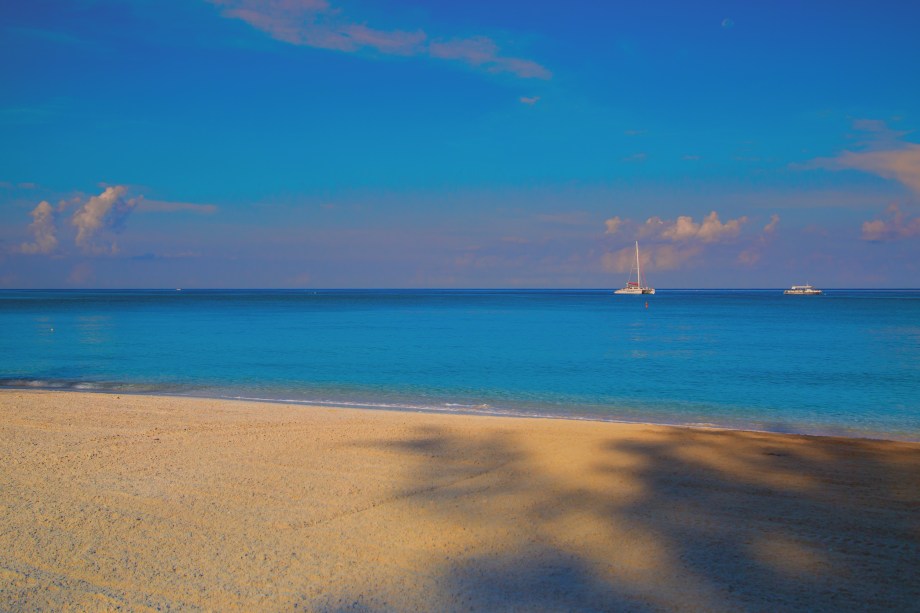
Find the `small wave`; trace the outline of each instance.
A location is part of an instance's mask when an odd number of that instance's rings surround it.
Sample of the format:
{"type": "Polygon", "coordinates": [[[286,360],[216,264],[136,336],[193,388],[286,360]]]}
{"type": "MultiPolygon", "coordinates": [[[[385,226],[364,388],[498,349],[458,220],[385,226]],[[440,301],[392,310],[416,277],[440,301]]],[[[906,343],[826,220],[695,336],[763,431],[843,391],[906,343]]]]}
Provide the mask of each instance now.
{"type": "Polygon", "coordinates": [[[421,410],[451,410],[455,407],[460,408],[471,408],[466,405],[446,405],[442,407],[430,405],[392,402],[372,402],[314,399],[271,397],[247,396],[236,395],[230,396],[224,395],[218,397],[235,400],[292,404],[311,406],[315,405],[337,407],[371,408],[376,409],[421,410]]]}
{"type": "Polygon", "coordinates": [[[51,381],[38,379],[0,379],[0,387],[25,388],[58,389],[68,387],[62,382],[51,381]]]}
{"type": "Polygon", "coordinates": [[[100,385],[95,383],[85,382],[79,382],[72,385],[72,388],[78,390],[100,390],[105,388],[100,385]]]}
{"type": "Polygon", "coordinates": [[[178,392],[177,386],[161,386],[146,384],[75,380],[55,380],[39,379],[7,378],[0,380],[0,388],[27,389],[58,390],[87,391],[108,393],[110,392],[148,394],[161,393],[166,394],[178,392]]]}
{"type": "Polygon", "coordinates": [[[289,398],[234,395],[220,395],[219,398],[244,401],[279,403],[309,406],[323,406],[347,408],[361,408],[387,410],[402,410],[428,412],[466,413],[477,412],[491,415],[514,416],[571,418],[571,416],[560,415],[556,416],[545,413],[525,411],[509,408],[498,408],[485,403],[479,404],[446,403],[438,404],[422,404],[399,402],[387,402],[353,401],[322,399],[289,398]]]}
{"type": "Polygon", "coordinates": [[[148,395],[195,397],[295,405],[434,413],[443,413],[523,418],[530,418],[670,426],[711,429],[793,433],[807,435],[825,435],[864,438],[882,438],[913,441],[917,440],[916,434],[909,432],[886,433],[848,429],[834,429],[825,424],[764,424],[756,421],[730,420],[721,423],[698,420],[683,420],[673,415],[668,418],[638,415],[630,417],[591,412],[568,412],[553,411],[546,407],[498,407],[485,403],[478,404],[450,402],[435,404],[393,401],[389,402],[377,402],[350,400],[271,397],[222,394],[213,388],[189,386],[96,381],[17,378],[0,378],[0,388],[148,395]]]}

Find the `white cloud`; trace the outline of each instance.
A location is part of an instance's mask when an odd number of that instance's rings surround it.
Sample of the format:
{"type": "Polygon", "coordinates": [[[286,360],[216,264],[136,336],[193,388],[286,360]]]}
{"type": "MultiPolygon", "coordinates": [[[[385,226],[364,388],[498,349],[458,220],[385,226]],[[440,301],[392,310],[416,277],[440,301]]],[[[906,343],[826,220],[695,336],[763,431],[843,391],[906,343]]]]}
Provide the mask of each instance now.
{"type": "Polygon", "coordinates": [[[550,79],[553,75],[548,69],[534,61],[522,58],[504,56],[495,41],[487,37],[475,36],[475,37],[433,41],[427,48],[427,52],[430,57],[447,60],[459,61],[474,67],[480,67],[492,73],[510,73],[520,78],[550,79]]]}
{"type": "Polygon", "coordinates": [[[48,254],[53,252],[57,249],[58,243],[54,219],[54,208],[46,201],[42,201],[30,213],[34,221],[28,227],[34,238],[34,242],[21,244],[20,251],[27,254],[48,254]]]}
{"type": "Polygon", "coordinates": [[[845,151],[835,158],[818,160],[819,165],[832,170],[849,169],[859,170],[886,178],[896,180],[906,186],[914,192],[920,195],[920,145],[912,144],[906,144],[897,150],[875,151],[858,153],[849,151],[845,151]]]}
{"type": "MultiPolygon", "coordinates": [[[[691,242],[714,243],[726,241],[737,237],[740,233],[743,225],[748,222],[748,218],[744,216],[722,222],[717,212],[713,211],[697,223],[692,216],[682,215],[673,220],[664,220],[657,216],[650,217],[641,225],[637,227],[628,220],[622,220],[616,217],[606,220],[607,233],[611,235],[611,224],[615,231],[628,224],[635,229],[637,238],[674,242],[691,242]]],[[[771,220],[769,232],[778,220],[778,216],[775,220],[771,220]]]]}
{"type": "Polygon", "coordinates": [[[746,216],[721,223],[717,212],[713,211],[698,224],[689,216],[679,216],[675,222],[668,224],[664,224],[664,228],[661,233],[661,237],[673,241],[684,241],[699,240],[705,243],[712,243],[738,236],[742,225],[748,221],[746,216]]]}
{"type": "Polygon", "coordinates": [[[862,119],[854,122],[854,128],[872,135],[862,145],[863,151],[844,151],[834,157],[816,159],[804,166],[838,170],[857,170],[900,182],[916,194],[920,195],[920,145],[899,140],[907,133],[890,130],[883,121],[862,119]]]}
{"type": "Polygon", "coordinates": [[[552,75],[549,70],[532,60],[504,55],[495,41],[483,36],[442,40],[430,40],[427,34],[420,30],[411,31],[374,29],[347,17],[342,9],[332,6],[328,0],[209,0],[220,7],[225,17],[241,20],[279,40],[291,44],[351,53],[369,50],[383,55],[424,56],[444,60],[460,62],[495,73],[509,73],[521,78],[549,79],[552,75]]]}
{"type": "Polygon", "coordinates": [[[775,230],[780,220],[780,216],[774,213],[771,217],[770,221],[763,229],[764,233],[768,234],[772,234],[775,230]]]}
{"type": "MultiPolygon", "coordinates": [[[[744,216],[722,222],[717,212],[712,211],[698,223],[692,216],[682,215],[670,221],[657,216],[650,217],[640,224],[616,217],[605,220],[606,234],[631,234],[643,242],[640,255],[643,266],[651,270],[671,270],[681,268],[704,253],[710,245],[732,242],[740,236],[743,227],[749,220],[744,216]]],[[[627,246],[617,251],[605,253],[602,257],[602,264],[606,270],[620,272],[628,271],[635,261],[635,250],[633,246],[627,246]]],[[[772,234],[780,218],[774,215],[764,229],[764,236],[772,234]]],[[[761,236],[757,242],[765,244],[765,239],[761,236]]]]}
{"type": "Polygon", "coordinates": [[[647,219],[645,223],[639,228],[638,233],[639,238],[643,238],[656,235],[661,231],[664,226],[664,223],[660,217],[654,216],[647,219]]]}
{"type": "Polygon", "coordinates": [[[696,237],[700,231],[700,225],[694,222],[692,217],[688,216],[679,216],[676,221],[666,227],[661,233],[661,237],[675,241],[685,241],[696,237]]]}
{"type": "Polygon", "coordinates": [[[76,195],[59,200],[56,206],[46,201],[40,202],[30,213],[33,221],[27,228],[33,239],[12,249],[18,253],[47,255],[57,253],[62,246],[61,236],[73,236],[75,245],[84,253],[101,255],[119,253],[119,248],[112,235],[121,231],[130,215],[135,211],[149,213],[192,213],[206,215],[215,213],[218,209],[217,205],[151,200],[146,200],[141,196],[129,197],[128,189],[125,185],[106,186],[100,194],[94,196],[76,195]],[[69,218],[69,226],[75,227],[75,234],[69,234],[63,226],[69,218]]]}
{"type": "Polygon", "coordinates": [[[105,189],[102,194],[92,197],[77,209],[71,219],[71,223],[78,229],[75,241],[78,247],[89,253],[118,253],[118,246],[114,241],[109,245],[99,244],[98,235],[102,232],[119,231],[123,226],[127,218],[139,202],[140,198],[126,198],[127,188],[123,186],[110,186],[105,189]]]}
{"type": "Polygon", "coordinates": [[[608,219],[605,222],[606,229],[605,234],[611,235],[616,234],[622,224],[622,220],[619,216],[615,216],[608,219]]]}
{"type": "Polygon", "coordinates": [[[889,217],[888,221],[880,219],[863,222],[861,236],[863,240],[876,242],[883,241],[889,241],[920,236],[920,217],[906,218],[897,204],[892,204],[886,211],[889,217]]]}

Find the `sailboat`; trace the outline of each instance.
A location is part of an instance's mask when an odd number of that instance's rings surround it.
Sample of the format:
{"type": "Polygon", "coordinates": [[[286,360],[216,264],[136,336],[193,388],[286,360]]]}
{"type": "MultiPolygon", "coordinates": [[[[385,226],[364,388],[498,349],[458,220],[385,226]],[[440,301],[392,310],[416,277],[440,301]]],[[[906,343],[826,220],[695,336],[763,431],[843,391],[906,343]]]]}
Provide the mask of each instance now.
{"type": "Polygon", "coordinates": [[[634,269],[636,272],[636,282],[632,281],[632,270],[626,287],[616,290],[614,294],[655,294],[655,289],[647,285],[643,285],[643,280],[641,274],[641,267],[640,263],[638,242],[636,240],[636,261],[634,269]]]}

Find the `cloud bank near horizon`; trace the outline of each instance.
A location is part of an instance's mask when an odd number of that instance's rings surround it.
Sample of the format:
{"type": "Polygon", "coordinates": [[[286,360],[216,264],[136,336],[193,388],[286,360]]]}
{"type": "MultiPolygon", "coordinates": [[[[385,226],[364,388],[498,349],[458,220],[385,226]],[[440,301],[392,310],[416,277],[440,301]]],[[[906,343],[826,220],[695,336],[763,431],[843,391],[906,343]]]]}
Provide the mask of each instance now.
{"type": "Polygon", "coordinates": [[[96,256],[105,255],[118,255],[120,248],[114,237],[125,229],[128,220],[132,213],[189,213],[203,215],[213,215],[218,209],[217,205],[144,199],[143,195],[130,196],[130,187],[123,185],[105,186],[101,193],[92,196],[78,195],[60,200],[56,207],[46,200],[39,202],[29,214],[33,220],[26,230],[33,238],[12,249],[13,253],[29,255],[66,255],[60,236],[67,233],[67,227],[74,228],[69,235],[73,240],[73,246],[84,255],[96,256]],[[69,211],[73,211],[69,216],[69,223],[64,223],[69,211]]]}
{"type": "Polygon", "coordinates": [[[886,210],[888,220],[878,219],[864,222],[861,227],[861,238],[866,241],[875,242],[883,242],[916,237],[920,236],[920,216],[909,218],[905,216],[897,204],[892,204],[886,210]]]}
{"type": "MultiPolygon", "coordinates": [[[[640,263],[651,270],[676,270],[690,263],[704,252],[707,247],[720,243],[730,243],[739,238],[743,227],[749,220],[747,215],[721,222],[717,211],[712,211],[698,222],[691,216],[682,215],[672,220],[665,220],[657,216],[650,217],[642,224],[616,216],[605,220],[605,235],[610,236],[629,232],[637,240],[644,240],[646,244],[640,251],[640,263]]],[[[615,251],[606,251],[602,257],[603,269],[612,272],[627,272],[635,265],[635,247],[630,245],[615,251]]],[[[772,234],[780,219],[775,214],[763,231],[767,234],[772,234]]]]}

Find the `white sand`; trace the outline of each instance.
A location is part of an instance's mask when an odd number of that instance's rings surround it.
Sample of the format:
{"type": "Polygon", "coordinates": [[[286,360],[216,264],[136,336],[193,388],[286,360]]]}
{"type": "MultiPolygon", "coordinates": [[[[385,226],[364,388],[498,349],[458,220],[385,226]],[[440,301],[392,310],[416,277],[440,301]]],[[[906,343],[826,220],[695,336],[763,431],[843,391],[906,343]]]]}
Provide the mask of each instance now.
{"type": "Polygon", "coordinates": [[[217,610],[726,610],[918,610],[920,599],[920,444],[585,422],[367,411],[176,398],[69,393],[1,391],[0,410],[0,610],[212,609],[217,610]]]}

